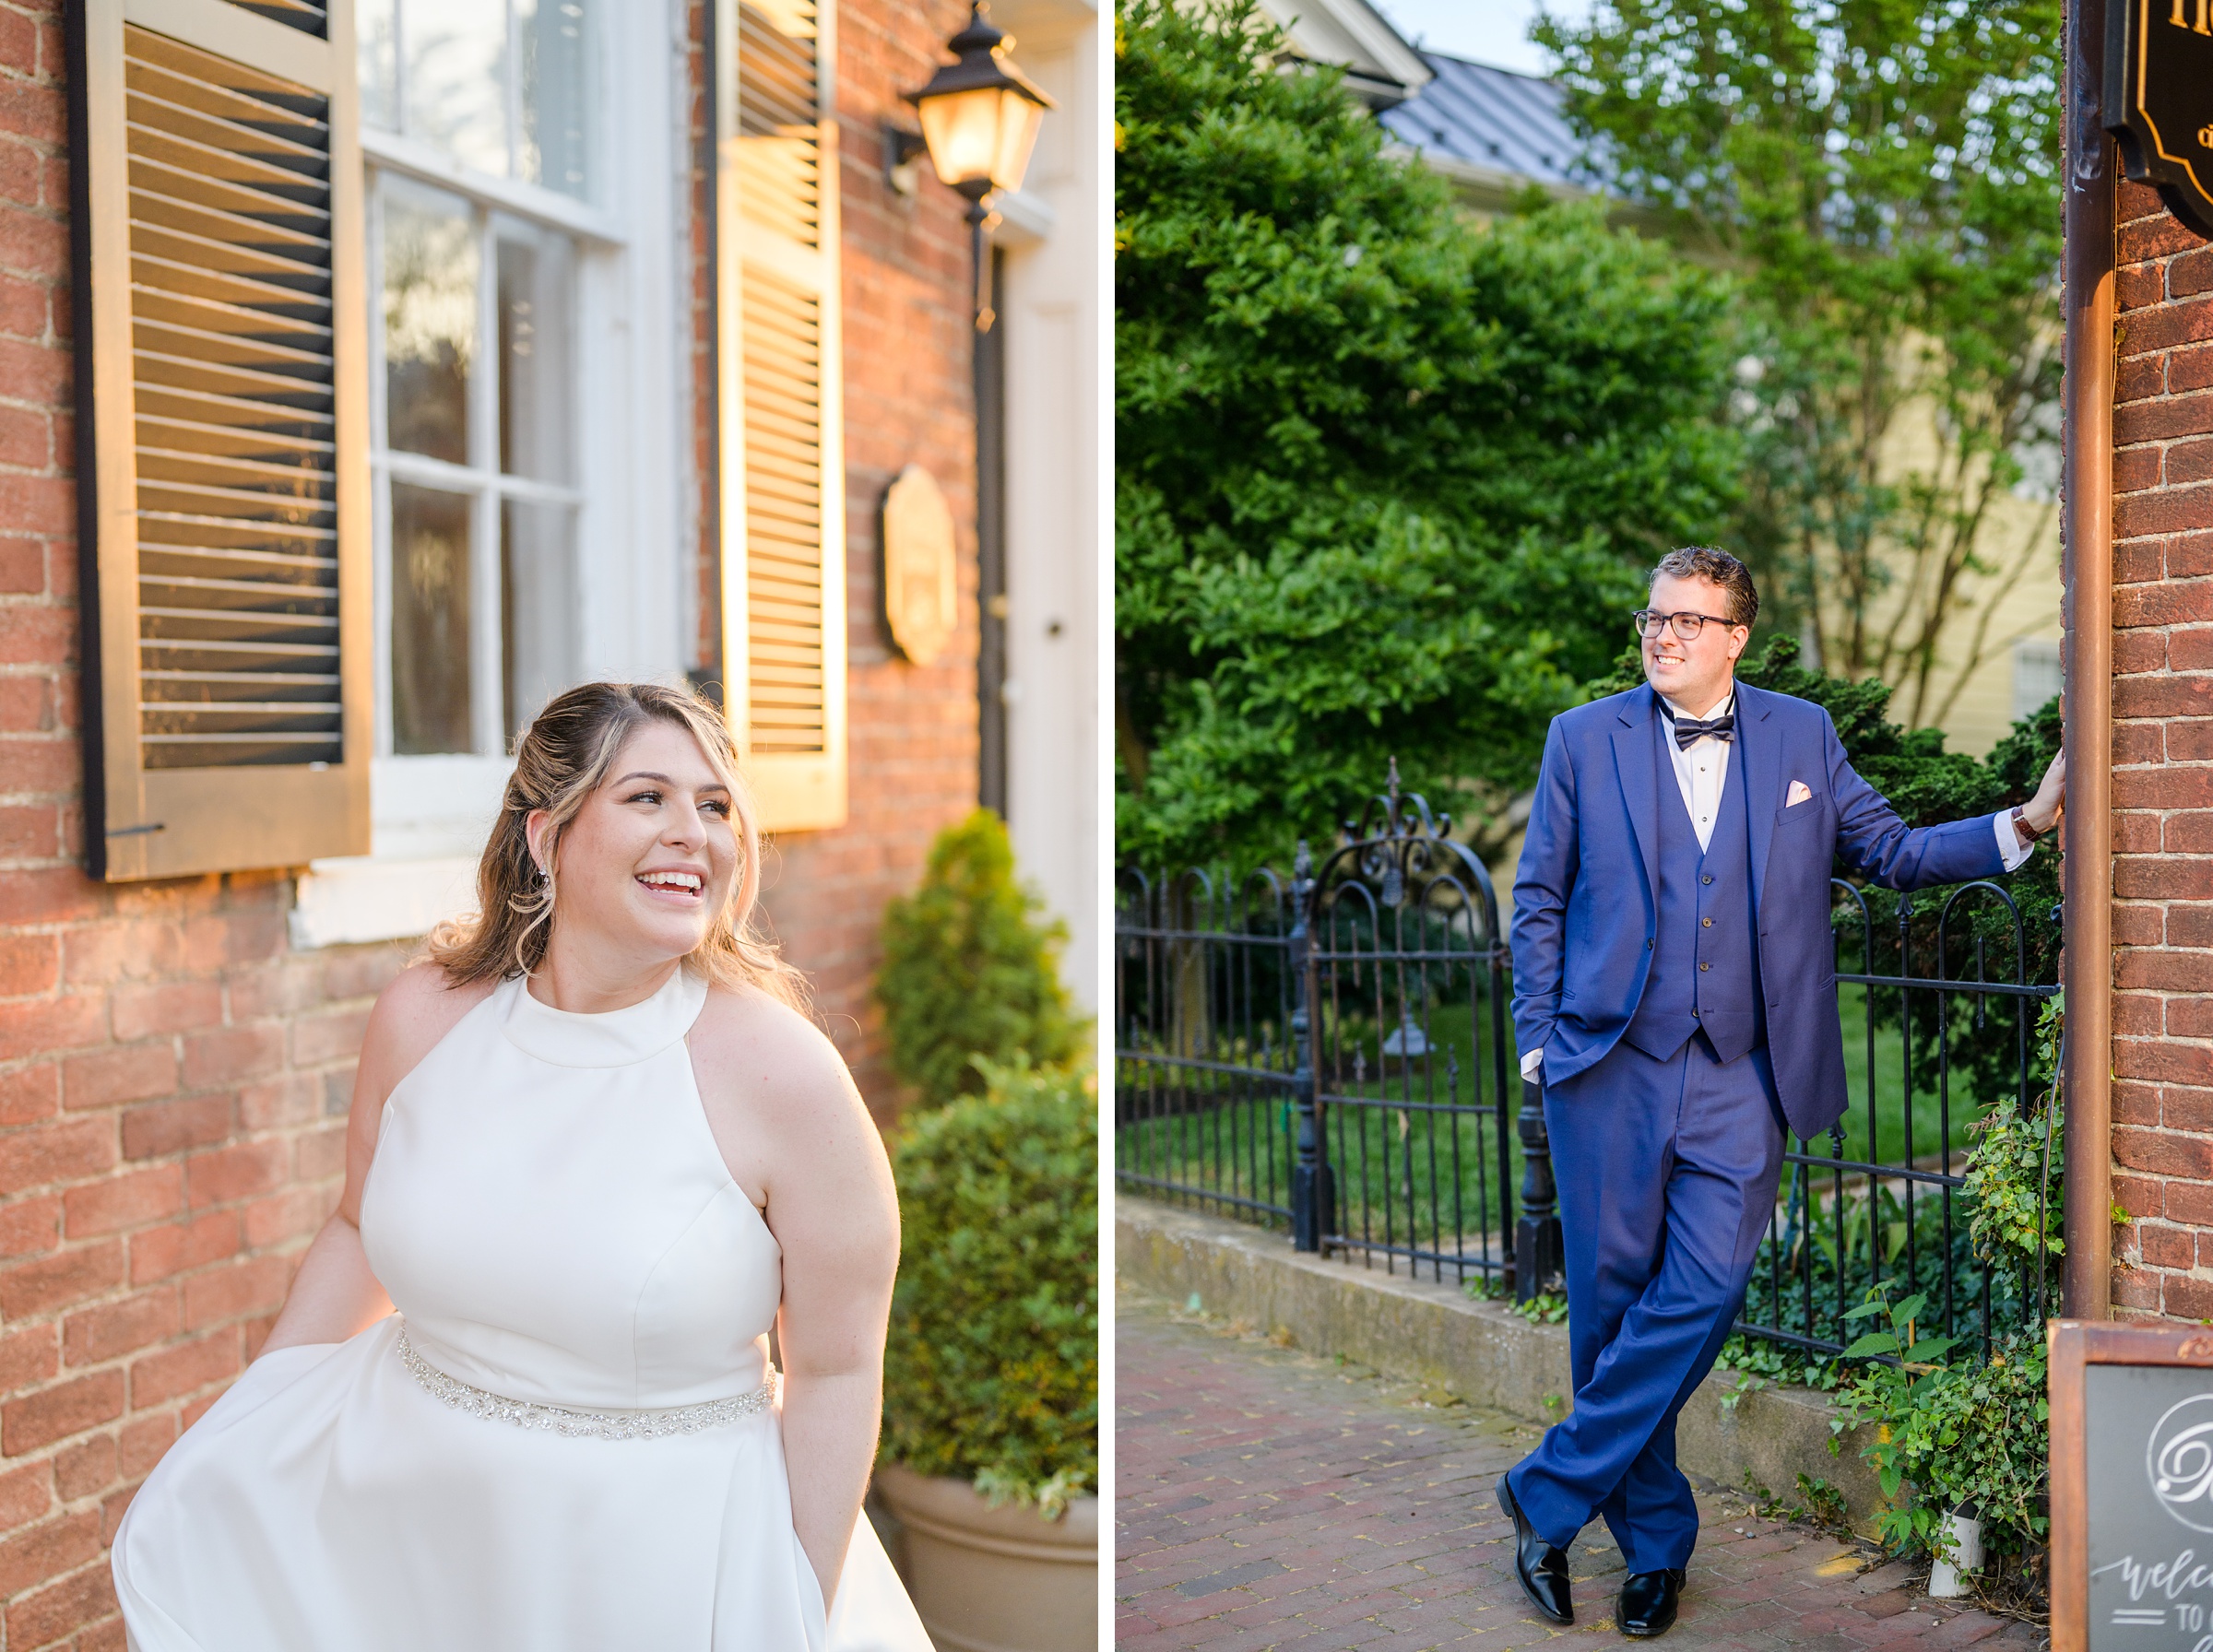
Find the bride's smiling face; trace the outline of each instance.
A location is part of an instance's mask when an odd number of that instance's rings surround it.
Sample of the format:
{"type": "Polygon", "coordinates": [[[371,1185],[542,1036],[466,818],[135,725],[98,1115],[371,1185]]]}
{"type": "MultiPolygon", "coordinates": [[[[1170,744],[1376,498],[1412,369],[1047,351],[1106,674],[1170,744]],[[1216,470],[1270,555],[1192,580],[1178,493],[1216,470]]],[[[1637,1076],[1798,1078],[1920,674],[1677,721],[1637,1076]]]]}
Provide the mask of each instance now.
{"type": "MultiPolygon", "coordinates": [[[[555,930],[662,962],[689,954],[705,939],[714,916],[726,908],[738,872],[739,850],[732,795],[687,729],[656,719],[632,734],[621,749],[606,783],[590,796],[554,847],[555,930]]],[[[546,864],[545,818],[534,814],[529,822],[530,843],[541,867],[546,864]]]]}

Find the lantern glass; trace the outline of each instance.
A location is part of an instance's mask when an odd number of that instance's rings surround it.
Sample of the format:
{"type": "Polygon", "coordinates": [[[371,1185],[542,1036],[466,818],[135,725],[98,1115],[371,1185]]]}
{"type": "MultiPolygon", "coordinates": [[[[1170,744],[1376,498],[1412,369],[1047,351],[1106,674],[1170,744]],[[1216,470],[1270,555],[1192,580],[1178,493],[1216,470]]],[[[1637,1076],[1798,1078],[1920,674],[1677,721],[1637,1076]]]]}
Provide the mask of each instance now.
{"type": "Polygon", "coordinates": [[[943,183],[953,188],[993,182],[993,169],[1000,149],[1000,89],[987,87],[926,97],[919,100],[917,112],[934,171],[943,183]]]}
{"type": "Polygon", "coordinates": [[[1017,90],[1011,88],[1001,89],[998,148],[991,174],[994,189],[1010,192],[1020,190],[1042,124],[1043,108],[1017,90]]]}

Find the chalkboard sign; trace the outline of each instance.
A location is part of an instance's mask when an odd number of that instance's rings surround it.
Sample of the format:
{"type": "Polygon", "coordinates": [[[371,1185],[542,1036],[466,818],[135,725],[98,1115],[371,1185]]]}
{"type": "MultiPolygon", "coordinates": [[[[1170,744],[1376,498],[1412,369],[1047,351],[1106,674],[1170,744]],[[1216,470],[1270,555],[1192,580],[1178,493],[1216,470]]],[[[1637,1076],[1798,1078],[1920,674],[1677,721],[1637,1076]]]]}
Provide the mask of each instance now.
{"type": "Polygon", "coordinates": [[[2104,124],[2116,137],[2129,178],[2155,185],[2169,209],[2200,235],[2213,236],[2213,0],[2108,0],[2104,100],[2104,124]]]}
{"type": "Polygon", "coordinates": [[[2050,1363],[2053,1652],[2213,1652],[2213,1334],[2199,1327],[2058,1321],[2052,1326],[2050,1363]]]}

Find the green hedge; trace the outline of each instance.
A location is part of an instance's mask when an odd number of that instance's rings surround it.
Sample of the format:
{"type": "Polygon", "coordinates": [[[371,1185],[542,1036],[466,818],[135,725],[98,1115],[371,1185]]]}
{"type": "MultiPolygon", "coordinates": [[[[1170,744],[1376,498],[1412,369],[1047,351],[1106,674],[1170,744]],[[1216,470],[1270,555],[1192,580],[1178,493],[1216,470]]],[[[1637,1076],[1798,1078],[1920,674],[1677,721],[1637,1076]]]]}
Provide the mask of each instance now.
{"type": "Polygon", "coordinates": [[[972,1479],[992,1501],[1036,1502],[1051,1516],[1097,1481],[1098,1292],[1096,1096],[1087,1074],[979,1064],[988,1092],[916,1116],[893,1149],[903,1229],[902,1260],[888,1330],[882,1457],[922,1474],[972,1479]]]}

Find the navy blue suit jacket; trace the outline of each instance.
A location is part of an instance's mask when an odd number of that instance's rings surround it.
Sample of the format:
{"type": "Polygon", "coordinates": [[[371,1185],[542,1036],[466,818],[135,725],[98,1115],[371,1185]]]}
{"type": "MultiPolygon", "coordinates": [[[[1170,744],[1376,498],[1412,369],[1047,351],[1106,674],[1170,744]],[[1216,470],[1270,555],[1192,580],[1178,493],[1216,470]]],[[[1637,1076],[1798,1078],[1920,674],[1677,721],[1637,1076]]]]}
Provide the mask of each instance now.
{"type": "MultiPolygon", "coordinates": [[[[1855,871],[1888,888],[1909,890],[1987,877],[2004,869],[1990,816],[1913,830],[1851,767],[1828,713],[1812,702],[1740,684],[1734,690],[1735,737],[1726,778],[1725,807],[1748,787],[1752,894],[1769,1052],[1781,1103],[1793,1132],[1809,1139],[1827,1129],[1847,1108],[1830,914],[1832,860],[1840,854],[1855,871]],[[1803,782],[1812,796],[1786,807],[1792,782],[1803,782]]],[[[1651,966],[1657,915],[1658,808],[1682,807],[1676,776],[1662,756],[1651,724],[1660,714],[1655,691],[1642,685],[1558,715],[1550,729],[1517,877],[1511,938],[1515,994],[1511,1010],[1520,1051],[1543,1050],[1543,1077],[1553,1083],[1590,1068],[1613,1049],[1637,1009],[1651,966]]]]}

